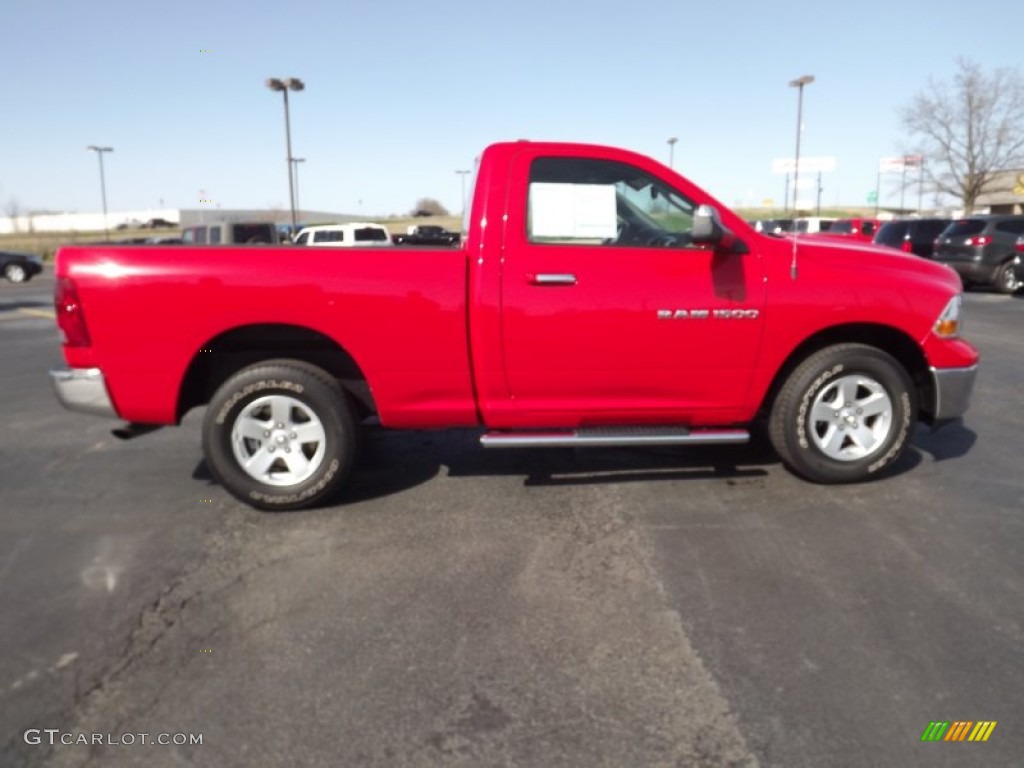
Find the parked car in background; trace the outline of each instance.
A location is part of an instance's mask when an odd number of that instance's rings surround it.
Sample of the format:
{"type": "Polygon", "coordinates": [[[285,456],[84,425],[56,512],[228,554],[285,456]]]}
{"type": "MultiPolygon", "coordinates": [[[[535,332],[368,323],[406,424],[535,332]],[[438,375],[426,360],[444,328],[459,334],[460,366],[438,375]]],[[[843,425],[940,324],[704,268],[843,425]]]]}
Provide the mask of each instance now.
{"type": "Polygon", "coordinates": [[[462,239],[460,233],[450,231],[438,225],[409,226],[406,234],[395,235],[392,239],[395,245],[447,246],[458,245],[462,239]]]}
{"type": "Polygon", "coordinates": [[[10,283],[24,283],[43,270],[42,259],[35,254],[12,251],[0,251],[0,272],[10,283]]]}
{"type": "Polygon", "coordinates": [[[965,287],[976,285],[992,287],[1000,293],[1011,294],[1021,286],[1016,269],[1015,261],[1020,255],[1016,248],[1020,238],[1024,235],[1024,215],[976,215],[954,221],[940,234],[935,243],[934,259],[952,268],[960,275],[965,287]]]}
{"type": "Polygon", "coordinates": [[[782,218],[780,219],[760,219],[749,222],[756,232],[771,234],[779,234],[787,232],[792,232],[794,229],[794,219],[782,218]]]}
{"type": "Polygon", "coordinates": [[[821,235],[847,237],[866,242],[872,241],[881,223],[879,219],[855,218],[835,220],[821,235]]]}
{"type": "Polygon", "coordinates": [[[152,218],[141,224],[141,228],[146,229],[169,228],[176,228],[178,224],[162,218],[152,218]]]}
{"type": "Polygon", "coordinates": [[[1024,285],[1024,236],[1020,236],[1015,244],[1016,257],[1014,263],[1015,275],[1019,285],[1024,285]]]}
{"type": "Polygon", "coordinates": [[[391,246],[392,242],[390,234],[384,226],[374,223],[357,222],[353,223],[309,226],[301,230],[293,242],[298,245],[338,247],[356,247],[391,246]]]}
{"type": "Polygon", "coordinates": [[[827,230],[836,220],[832,218],[812,217],[803,217],[794,220],[794,231],[799,234],[816,234],[827,230]]]}
{"type": "Polygon", "coordinates": [[[874,244],[895,248],[926,258],[933,258],[935,240],[952,221],[948,218],[916,218],[914,219],[900,219],[884,222],[873,239],[874,244]]]}
{"type": "Polygon", "coordinates": [[[268,222],[220,222],[186,228],[182,232],[182,239],[185,244],[205,245],[224,244],[275,244],[279,242],[275,225],[268,222]]]}

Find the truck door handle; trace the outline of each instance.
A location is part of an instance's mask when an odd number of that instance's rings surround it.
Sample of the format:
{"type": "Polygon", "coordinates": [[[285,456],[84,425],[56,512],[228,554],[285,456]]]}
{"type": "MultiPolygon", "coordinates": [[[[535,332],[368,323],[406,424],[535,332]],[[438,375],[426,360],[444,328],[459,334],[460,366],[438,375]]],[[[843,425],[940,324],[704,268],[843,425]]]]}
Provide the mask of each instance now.
{"type": "Polygon", "coordinates": [[[563,285],[573,285],[577,284],[577,279],[574,274],[564,273],[541,273],[530,276],[530,283],[536,285],[544,286],[563,285]]]}

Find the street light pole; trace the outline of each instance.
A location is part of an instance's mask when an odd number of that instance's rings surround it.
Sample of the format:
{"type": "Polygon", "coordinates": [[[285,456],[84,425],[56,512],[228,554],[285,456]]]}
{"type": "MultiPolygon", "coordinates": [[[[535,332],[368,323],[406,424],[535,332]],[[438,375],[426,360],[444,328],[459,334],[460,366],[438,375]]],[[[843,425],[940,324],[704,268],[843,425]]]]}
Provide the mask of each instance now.
{"type": "Polygon", "coordinates": [[[301,91],[305,88],[303,81],[297,78],[289,78],[285,80],[270,77],[266,82],[267,87],[274,91],[279,91],[283,94],[286,128],[287,160],[292,231],[294,231],[297,225],[296,212],[296,204],[293,179],[293,163],[290,134],[290,121],[288,91],[301,91]]]}
{"type": "Polygon", "coordinates": [[[86,151],[95,151],[98,157],[101,182],[101,191],[104,221],[105,238],[109,240],[109,227],[107,213],[107,205],[105,189],[105,179],[104,172],[103,153],[113,151],[113,147],[104,147],[93,145],[89,145],[86,151]]]}
{"type": "Polygon", "coordinates": [[[667,144],[669,145],[669,165],[670,169],[674,167],[674,145],[677,143],[678,139],[677,137],[672,137],[667,140],[667,144]]]}
{"type": "MultiPolygon", "coordinates": [[[[298,213],[301,213],[299,190],[299,179],[298,164],[306,161],[305,158],[296,157],[291,159],[294,166],[294,192],[295,208],[298,213]]],[[[292,233],[292,238],[296,234],[294,230],[292,233]]],[[[296,226],[293,222],[293,228],[296,226]]]]}
{"type": "Polygon", "coordinates": [[[466,176],[471,172],[468,170],[456,170],[455,173],[460,176],[461,184],[461,212],[463,216],[465,213],[466,202],[465,199],[465,184],[466,176]]]}
{"type": "Polygon", "coordinates": [[[794,172],[793,191],[793,207],[794,215],[798,215],[797,204],[800,150],[801,138],[802,111],[803,91],[805,86],[815,81],[813,75],[805,75],[790,81],[789,86],[798,88],[798,110],[796,134],[796,142],[794,172]]]}

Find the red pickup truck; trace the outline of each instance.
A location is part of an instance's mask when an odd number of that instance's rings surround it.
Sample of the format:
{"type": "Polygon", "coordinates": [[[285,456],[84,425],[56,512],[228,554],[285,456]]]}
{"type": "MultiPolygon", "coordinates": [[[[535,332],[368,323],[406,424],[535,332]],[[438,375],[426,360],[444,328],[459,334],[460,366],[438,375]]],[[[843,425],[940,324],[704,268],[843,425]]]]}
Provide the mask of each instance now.
{"type": "Polygon", "coordinates": [[[791,470],[816,483],[852,482],[876,476],[900,456],[918,419],[935,425],[958,417],[967,409],[979,355],[959,334],[961,282],[949,268],[894,251],[836,239],[808,241],[759,233],[679,174],[644,156],[609,147],[521,141],[491,145],[478,159],[464,242],[456,248],[334,251],[285,247],[67,246],[57,253],[55,303],[67,367],[50,372],[59,398],[69,408],[126,419],[126,434],[178,423],[190,408],[206,405],[202,444],[209,468],[230,493],[260,509],[293,509],[321,502],[340,488],[353,466],[362,424],[375,417],[383,428],[482,427],[486,447],[649,445],[745,442],[752,424],[763,423],[778,454],[791,470]]]}

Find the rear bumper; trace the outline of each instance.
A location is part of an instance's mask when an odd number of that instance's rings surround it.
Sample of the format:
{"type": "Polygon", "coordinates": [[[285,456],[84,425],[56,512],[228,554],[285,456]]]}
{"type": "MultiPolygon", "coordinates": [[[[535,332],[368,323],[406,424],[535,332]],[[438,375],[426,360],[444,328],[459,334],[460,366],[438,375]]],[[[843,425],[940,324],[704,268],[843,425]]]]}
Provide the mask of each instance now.
{"type": "Polygon", "coordinates": [[[102,371],[98,368],[62,368],[51,370],[49,374],[58,399],[64,407],[70,410],[101,416],[116,418],[117,414],[110,398],[102,371]]]}
{"type": "Polygon", "coordinates": [[[991,265],[978,262],[968,261],[956,261],[936,259],[939,263],[944,264],[956,271],[963,281],[975,283],[990,284],[994,282],[1000,265],[991,265]]]}
{"type": "Polygon", "coordinates": [[[935,397],[934,408],[932,418],[935,423],[940,424],[960,417],[967,411],[977,372],[979,366],[973,365],[968,367],[956,368],[930,369],[933,381],[935,397]]]}

